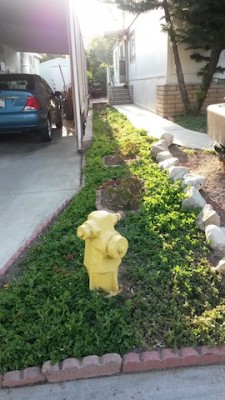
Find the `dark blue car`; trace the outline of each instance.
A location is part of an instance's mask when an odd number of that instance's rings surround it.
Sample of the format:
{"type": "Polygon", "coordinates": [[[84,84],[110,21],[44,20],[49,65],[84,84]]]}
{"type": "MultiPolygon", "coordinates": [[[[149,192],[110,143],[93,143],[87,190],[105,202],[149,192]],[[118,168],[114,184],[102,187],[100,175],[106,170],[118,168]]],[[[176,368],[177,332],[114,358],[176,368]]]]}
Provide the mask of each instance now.
{"type": "Polygon", "coordinates": [[[52,125],[55,124],[57,128],[62,127],[62,122],[61,103],[59,93],[54,93],[44,79],[35,74],[11,73],[6,74],[0,74],[0,132],[23,132],[21,131],[37,132],[40,136],[42,141],[51,141],[52,135],[52,125]]]}

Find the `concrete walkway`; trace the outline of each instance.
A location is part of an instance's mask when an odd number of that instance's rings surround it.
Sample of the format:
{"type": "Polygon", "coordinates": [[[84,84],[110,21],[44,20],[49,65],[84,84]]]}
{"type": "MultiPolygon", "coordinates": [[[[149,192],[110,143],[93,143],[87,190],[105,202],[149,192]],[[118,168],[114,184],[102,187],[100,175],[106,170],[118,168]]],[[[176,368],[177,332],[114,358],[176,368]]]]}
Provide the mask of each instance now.
{"type": "Polygon", "coordinates": [[[54,216],[64,208],[74,195],[80,189],[81,169],[81,155],[77,150],[77,141],[73,130],[69,124],[64,124],[63,129],[53,130],[53,138],[51,143],[41,143],[40,138],[32,134],[14,135],[0,135],[0,244],[0,276],[4,274],[19,257],[30,243],[49,223],[54,216]]]}
{"type": "Polygon", "coordinates": [[[143,108],[133,104],[125,105],[114,106],[117,110],[126,116],[134,126],[140,129],[142,128],[146,130],[152,137],[159,138],[164,132],[168,132],[174,135],[174,143],[181,146],[186,147],[193,149],[202,149],[209,150],[213,149],[213,145],[214,141],[206,134],[186,129],[176,124],[171,121],[161,117],[143,108]]]}
{"type": "Polygon", "coordinates": [[[88,379],[53,384],[49,384],[13,389],[5,389],[0,391],[0,400],[92,400],[191,400],[220,400],[224,399],[225,378],[225,366],[213,366],[184,368],[177,369],[134,374],[122,375],[109,377],[88,379]]]}

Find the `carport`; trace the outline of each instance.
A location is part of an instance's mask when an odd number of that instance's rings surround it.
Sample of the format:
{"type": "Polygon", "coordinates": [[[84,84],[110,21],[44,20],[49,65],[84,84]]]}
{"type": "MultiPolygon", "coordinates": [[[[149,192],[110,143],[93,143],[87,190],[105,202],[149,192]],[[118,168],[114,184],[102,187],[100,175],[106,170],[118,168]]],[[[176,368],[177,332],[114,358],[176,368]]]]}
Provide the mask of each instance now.
{"type": "Polygon", "coordinates": [[[66,54],[70,54],[72,89],[73,87],[73,104],[78,142],[78,150],[81,150],[82,130],[82,120],[87,114],[87,101],[88,95],[86,79],[86,66],[84,49],[78,21],[76,15],[75,4],[76,0],[38,0],[36,3],[29,0],[17,0],[13,2],[9,0],[0,0],[0,42],[18,51],[24,52],[66,54]]]}

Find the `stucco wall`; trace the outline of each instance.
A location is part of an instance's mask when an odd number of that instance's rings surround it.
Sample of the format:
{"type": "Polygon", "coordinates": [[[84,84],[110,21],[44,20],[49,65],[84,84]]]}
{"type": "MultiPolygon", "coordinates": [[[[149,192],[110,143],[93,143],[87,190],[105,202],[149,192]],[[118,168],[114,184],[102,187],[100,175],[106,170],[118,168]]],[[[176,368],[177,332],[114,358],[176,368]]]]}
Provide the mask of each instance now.
{"type": "MultiPolygon", "coordinates": [[[[198,63],[193,60],[191,60],[190,55],[194,52],[190,50],[185,50],[185,46],[179,46],[179,53],[185,80],[186,83],[199,83],[200,79],[197,74],[198,72],[205,63],[198,63]]],[[[168,41],[168,55],[167,78],[167,83],[177,83],[176,67],[175,66],[174,59],[172,49],[168,41]]],[[[218,65],[225,67],[225,51],[223,51],[220,56],[219,60],[218,65]]],[[[216,73],[214,77],[225,79],[225,74],[220,74],[216,73]]],[[[200,52],[207,57],[208,53],[206,52],[200,52]]]]}

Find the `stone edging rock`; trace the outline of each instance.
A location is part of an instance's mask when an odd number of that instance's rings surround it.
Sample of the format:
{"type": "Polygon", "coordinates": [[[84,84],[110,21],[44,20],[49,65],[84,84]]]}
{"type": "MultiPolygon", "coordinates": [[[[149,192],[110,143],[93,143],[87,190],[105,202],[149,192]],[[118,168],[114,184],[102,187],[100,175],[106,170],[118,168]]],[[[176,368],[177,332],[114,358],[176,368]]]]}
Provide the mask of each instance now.
{"type": "Polygon", "coordinates": [[[213,348],[206,346],[195,348],[188,347],[175,351],[168,349],[164,349],[160,351],[148,351],[141,353],[128,353],[122,356],[116,353],[109,353],[99,357],[95,355],[84,357],[83,359],[69,358],[59,363],[52,365],[49,360],[43,364],[42,367],[31,367],[21,370],[7,372],[0,376],[0,389],[8,388],[12,388],[43,383],[51,383],[90,378],[99,377],[110,376],[119,374],[134,373],[146,371],[160,370],[173,368],[221,364],[225,364],[225,346],[213,348]]]}
{"type": "Polygon", "coordinates": [[[204,186],[206,178],[199,175],[192,175],[188,169],[181,166],[178,158],[172,156],[169,150],[170,145],[173,143],[174,136],[169,133],[164,133],[157,142],[152,145],[151,149],[151,153],[155,158],[161,170],[166,170],[170,179],[174,181],[180,179],[182,183],[183,189],[187,194],[187,198],[182,201],[182,208],[187,210],[190,209],[201,209],[201,211],[198,215],[195,221],[197,228],[205,232],[206,239],[209,243],[210,248],[216,251],[221,259],[216,267],[211,271],[218,272],[222,275],[225,275],[225,228],[220,226],[220,217],[210,204],[206,204],[206,201],[200,193],[200,191],[204,186]]]}

